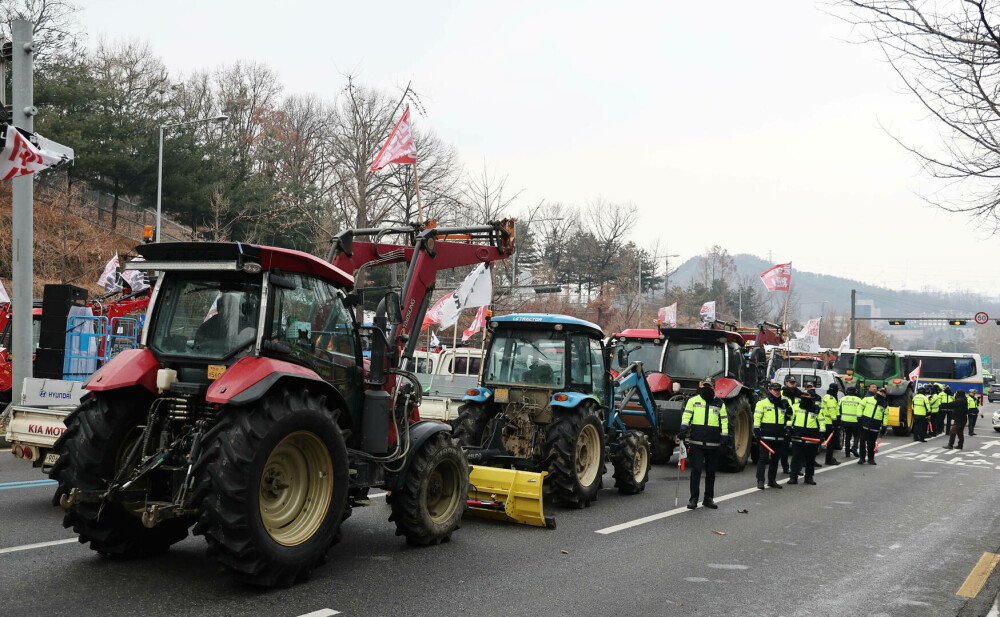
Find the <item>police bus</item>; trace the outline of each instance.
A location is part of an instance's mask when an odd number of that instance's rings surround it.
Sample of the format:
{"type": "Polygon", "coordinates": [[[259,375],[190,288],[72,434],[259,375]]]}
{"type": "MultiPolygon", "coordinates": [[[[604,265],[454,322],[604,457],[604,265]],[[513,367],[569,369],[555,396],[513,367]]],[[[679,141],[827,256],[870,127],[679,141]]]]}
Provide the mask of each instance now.
{"type": "Polygon", "coordinates": [[[981,401],[984,390],[984,378],[985,372],[980,354],[945,352],[937,350],[900,351],[905,369],[905,374],[910,375],[919,365],[920,369],[917,385],[928,385],[939,384],[942,388],[949,385],[953,393],[963,390],[967,393],[974,392],[981,401]]]}

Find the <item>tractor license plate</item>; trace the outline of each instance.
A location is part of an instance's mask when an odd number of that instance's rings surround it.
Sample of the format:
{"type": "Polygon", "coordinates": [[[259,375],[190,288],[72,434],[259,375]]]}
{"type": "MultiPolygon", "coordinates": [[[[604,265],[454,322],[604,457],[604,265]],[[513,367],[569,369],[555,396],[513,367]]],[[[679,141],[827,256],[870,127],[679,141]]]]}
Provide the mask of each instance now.
{"type": "Polygon", "coordinates": [[[59,460],[60,456],[58,453],[49,453],[45,455],[44,464],[47,465],[53,465],[59,460]]]}
{"type": "Polygon", "coordinates": [[[505,388],[497,388],[494,392],[494,398],[495,402],[501,403],[505,403],[509,402],[509,389],[505,388]]]}
{"type": "Polygon", "coordinates": [[[209,365],[207,369],[207,376],[209,380],[215,380],[222,376],[226,370],[226,366],[222,365],[209,365]]]}

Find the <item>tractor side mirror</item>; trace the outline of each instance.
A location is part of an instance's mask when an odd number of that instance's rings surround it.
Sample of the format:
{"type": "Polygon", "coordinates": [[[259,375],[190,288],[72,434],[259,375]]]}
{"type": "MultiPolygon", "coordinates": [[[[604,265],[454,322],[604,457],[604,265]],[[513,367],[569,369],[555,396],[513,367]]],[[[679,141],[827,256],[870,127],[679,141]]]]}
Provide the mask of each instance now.
{"type": "Polygon", "coordinates": [[[399,295],[395,291],[390,291],[385,294],[383,301],[385,302],[389,323],[397,324],[401,322],[402,318],[399,295]]]}
{"type": "Polygon", "coordinates": [[[622,366],[626,365],[628,360],[628,354],[623,346],[618,348],[617,355],[618,365],[622,366]]]}

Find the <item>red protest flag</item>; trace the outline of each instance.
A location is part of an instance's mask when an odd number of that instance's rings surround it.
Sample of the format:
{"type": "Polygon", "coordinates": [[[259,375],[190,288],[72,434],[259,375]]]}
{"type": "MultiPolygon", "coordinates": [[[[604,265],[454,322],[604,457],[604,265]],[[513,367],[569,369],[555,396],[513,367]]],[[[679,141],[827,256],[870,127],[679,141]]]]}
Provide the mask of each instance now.
{"type": "Polygon", "coordinates": [[[377,171],[392,163],[414,164],[416,160],[416,150],[411,129],[409,117],[409,108],[407,107],[399,121],[394,128],[387,141],[382,148],[371,165],[370,170],[377,171]]]}
{"type": "Polygon", "coordinates": [[[433,324],[440,324],[441,320],[441,311],[446,302],[453,301],[454,293],[453,291],[437,301],[426,313],[421,327],[421,331],[433,324]]]}
{"type": "Polygon", "coordinates": [[[472,323],[468,329],[464,330],[462,338],[463,342],[466,341],[485,326],[488,306],[484,305],[479,308],[472,323]]]}
{"type": "Polygon", "coordinates": [[[790,262],[786,264],[778,264],[761,274],[760,276],[768,291],[788,291],[790,287],[791,268],[792,264],[790,262]]]}

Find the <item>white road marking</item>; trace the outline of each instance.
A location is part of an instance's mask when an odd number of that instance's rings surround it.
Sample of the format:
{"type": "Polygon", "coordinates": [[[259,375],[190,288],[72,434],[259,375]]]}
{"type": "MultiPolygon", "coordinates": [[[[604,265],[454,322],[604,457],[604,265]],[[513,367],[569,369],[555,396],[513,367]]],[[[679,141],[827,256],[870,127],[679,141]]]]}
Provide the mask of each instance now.
{"type": "Polygon", "coordinates": [[[0,554],[11,553],[20,551],[29,550],[64,544],[74,543],[78,542],[78,538],[70,538],[72,539],[67,539],[31,544],[19,546],[0,549],[0,554]]]}
{"type": "Polygon", "coordinates": [[[321,609],[298,616],[301,617],[328,617],[340,614],[339,612],[328,608],[321,609]]]}
{"type": "Polygon", "coordinates": [[[853,505],[854,502],[848,501],[833,501],[832,503],[839,505],[853,505]]]}
{"type": "Polygon", "coordinates": [[[706,564],[708,568],[718,569],[737,570],[745,570],[749,569],[749,566],[737,564],[706,564]]]}
{"type": "MultiPolygon", "coordinates": [[[[595,533],[605,535],[621,531],[652,522],[687,512],[692,512],[687,507],[683,506],[616,525],[596,530],[595,533]]],[[[726,501],[750,494],[759,492],[758,488],[754,487],[717,497],[713,500],[717,503],[726,501]]],[[[850,468],[855,465],[845,463],[838,466],[828,466],[815,470],[816,475],[838,469],[850,468]]],[[[916,445],[922,442],[914,441],[877,453],[882,457],[889,453],[916,445]]],[[[788,482],[787,478],[778,481],[780,485],[788,482]]]]}
{"type": "Polygon", "coordinates": [[[376,493],[373,493],[368,496],[370,500],[371,499],[385,496],[389,493],[385,492],[380,492],[376,493]]]}

